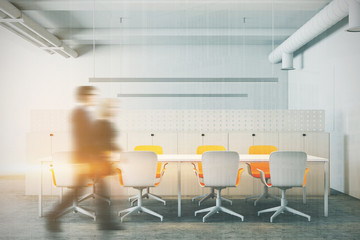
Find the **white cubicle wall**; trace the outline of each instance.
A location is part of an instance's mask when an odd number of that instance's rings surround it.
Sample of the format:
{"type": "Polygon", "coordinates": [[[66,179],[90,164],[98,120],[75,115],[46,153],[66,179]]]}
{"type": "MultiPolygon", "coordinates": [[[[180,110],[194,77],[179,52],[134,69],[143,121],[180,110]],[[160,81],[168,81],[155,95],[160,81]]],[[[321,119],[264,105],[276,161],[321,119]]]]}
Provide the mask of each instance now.
{"type": "MultiPolygon", "coordinates": [[[[166,131],[141,129],[139,125],[140,131],[135,131],[131,128],[120,132],[117,141],[124,151],[132,151],[136,145],[159,145],[163,147],[165,154],[194,154],[198,145],[222,145],[228,150],[236,151],[240,153],[247,153],[250,146],[255,145],[274,145],[280,150],[295,150],[304,151],[311,155],[329,158],[329,134],[324,132],[321,124],[323,115],[322,111],[300,112],[294,112],[301,119],[301,114],[305,115],[303,125],[297,124],[296,128],[290,128],[289,123],[283,124],[288,119],[277,119],[277,130],[281,123],[287,128],[280,131],[263,131],[264,119],[261,120],[261,128],[257,129],[253,126],[258,124],[256,118],[250,115],[248,110],[246,114],[247,122],[254,130],[242,131],[235,131],[231,129],[204,129],[196,131],[184,125],[180,126],[188,131],[171,131],[172,129],[166,129],[166,131]],[[303,128],[307,126],[315,131],[293,131],[303,128]],[[310,120],[312,125],[306,125],[310,120]],[[249,119],[256,122],[252,124],[249,119]],[[318,128],[314,128],[315,124],[318,128]]],[[[49,129],[41,130],[41,125],[32,123],[36,130],[27,134],[28,161],[29,169],[26,178],[26,194],[33,195],[38,194],[39,184],[39,158],[49,156],[54,152],[71,150],[71,135],[68,127],[64,124],[59,124],[63,131],[53,131],[49,129]]],[[[175,196],[177,192],[177,164],[168,164],[161,184],[152,190],[156,194],[167,196],[175,196]]],[[[200,187],[190,164],[182,163],[182,195],[197,195],[209,191],[200,187]]],[[[323,174],[323,164],[310,163],[308,179],[308,195],[322,195],[324,183],[323,174]]],[[[225,190],[224,194],[239,196],[251,195],[262,191],[261,183],[244,172],[239,187],[225,190]]],[[[111,194],[117,196],[126,196],[134,194],[133,190],[121,187],[117,176],[107,177],[111,188],[111,194]]],[[[43,172],[45,177],[43,187],[45,195],[57,194],[58,190],[52,185],[50,171],[45,167],[43,172]]],[[[267,111],[264,115],[256,112],[256,116],[263,116],[268,117],[273,114],[267,111]]],[[[300,194],[302,189],[289,191],[289,194],[300,194]]],[[[222,116],[226,114],[232,114],[240,117],[237,112],[227,113],[221,112],[222,116]]],[[[208,121],[197,116],[197,121],[208,121]]],[[[46,123],[46,128],[57,125],[46,123]]],[[[220,124],[214,124],[215,119],[210,121],[219,128],[220,124]]],[[[268,121],[273,121],[272,128],[274,124],[274,119],[270,117],[268,121]]],[[[238,122],[242,121],[245,127],[245,120],[241,118],[238,122]]],[[[187,125],[194,127],[194,122],[187,125]]],[[[152,127],[148,124],[145,128],[152,127]]],[[[157,121],[152,122],[158,125],[157,121]]],[[[47,115],[42,112],[42,116],[47,115]]],[[[222,123],[226,122],[223,118],[222,123]]],[[[245,167],[244,163],[241,167],[245,167]]]]}

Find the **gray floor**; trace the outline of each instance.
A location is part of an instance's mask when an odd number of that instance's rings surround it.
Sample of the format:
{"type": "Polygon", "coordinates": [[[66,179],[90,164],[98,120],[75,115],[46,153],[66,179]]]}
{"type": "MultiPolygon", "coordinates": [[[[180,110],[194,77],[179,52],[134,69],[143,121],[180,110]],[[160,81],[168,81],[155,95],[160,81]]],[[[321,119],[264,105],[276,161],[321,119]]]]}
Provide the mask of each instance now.
{"type": "MultiPolygon", "coordinates": [[[[212,216],[207,223],[201,223],[203,214],[194,218],[194,211],[215,204],[214,200],[210,200],[203,204],[200,208],[189,199],[183,199],[183,218],[177,218],[177,199],[169,199],[166,207],[152,200],[145,200],[144,205],[164,216],[164,222],[160,222],[159,219],[142,213],[127,218],[123,224],[124,230],[118,231],[99,231],[94,221],[80,214],[68,214],[60,220],[63,232],[57,233],[49,233],[44,226],[45,220],[38,217],[37,197],[24,196],[24,177],[0,177],[0,239],[236,239],[240,238],[247,239],[360,239],[360,200],[335,192],[330,196],[329,205],[329,218],[324,218],[323,213],[323,198],[308,198],[308,204],[303,205],[300,198],[290,198],[288,205],[312,216],[311,223],[304,218],[287,213],[282,214],[276,218],[274,223],[269,223],[270,213],[257,218],[256,211],[278,205],[278,201],[266,200],[254,207],[251,202],[246,202],[242,199],[234,199],[233,207],[225,203],[223,205],[245,216],[244,223],[234,217],[221,213],[212,216]]],[[[113,199],[113,208],[117,211],[128,207],[128,202],[123,199],[113,199]]],[[[51,197],[46,199],[45,210],[49,210],[57,199],[51,197]]],[[[94,208],[92,199],[83,204],[90,208],[94,208]]]]}

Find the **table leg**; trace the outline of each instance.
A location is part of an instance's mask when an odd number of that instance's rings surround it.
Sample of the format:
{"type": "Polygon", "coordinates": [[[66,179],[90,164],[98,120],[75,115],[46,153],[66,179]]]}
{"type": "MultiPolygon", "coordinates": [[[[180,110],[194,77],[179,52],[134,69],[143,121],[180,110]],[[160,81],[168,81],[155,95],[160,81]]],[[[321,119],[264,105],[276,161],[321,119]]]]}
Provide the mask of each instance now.
{"type": "Polygon", "coordinates": [[[181,162],[178,162],[178,174],[177,172],[178,176],[178,217],[181,217],[181,162]]]}
{"type": "Polygon", "coordinates": [[[324,199],[324,216],[327,217],[328,217],[328,197],[329,181],[329,169],[328,162],[325,162],[324,167],[324,199]]]}
{"type": "Polygon", "coordinates": [[[38,203],[39,205],[39,217],[42,217],[43,215],[43,205],[42,201],[43,189],[42,183],[43,181],[43,162],[41,162],[40,165],[40,172],[39,191],[38,203]]]}
{"type": "Polygon", "coordinates": [[[63,201],[63,187],[61,187],[60,190],[60,203],[64,202],[63,201]]]}

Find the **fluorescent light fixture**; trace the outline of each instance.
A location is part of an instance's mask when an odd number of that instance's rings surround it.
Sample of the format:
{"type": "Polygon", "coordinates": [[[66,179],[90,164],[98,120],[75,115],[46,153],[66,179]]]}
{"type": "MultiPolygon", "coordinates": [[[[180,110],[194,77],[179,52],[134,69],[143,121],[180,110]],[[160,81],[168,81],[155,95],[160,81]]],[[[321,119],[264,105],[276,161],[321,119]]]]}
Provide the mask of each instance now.
{"type": "Polygon", "coordinates": [[[21,18],[19,19],[15,19],[3,18],[4,19],[0,19],[0,23],[22,23],[25,21],[21,18]]]}
{"type": "Polygon", "coordinates": [[[175,97],[203,97],[201,98],[208,97],[248,97],[248,94],[117,94],[117,97],[122,98],[145,98],[164,97],[172,98],[175,97]]]}
{"type": "Polygon", "coordinates": [[[144,82],[149,82],[147,83],[155,82],[159,82],[170,83],[175,82],[179,83],[184,82],[188,83],[195,82],[207,82],[221,83],[225,82],[238,83],[250,82],[271,83],[276,83],[278,82],[278,78],[172,78],[168,77],[170,78],[89,78],[89,82],[125,82],[129,83],[144,82]]]}
{"type": "Polygon", "coordinates": [[[0,0],[0,25],[4,27],[17,35],[18,35],[51,54],[55,52],[67,58],[71,56],[75,58],[75,57],[79,56],[77,52],[66,45],[60,40],[55,36],[49,32],[44,28],[35,22],[30,18],[24,14],[22,12],[9,2],[5,0],[0,0]]]}

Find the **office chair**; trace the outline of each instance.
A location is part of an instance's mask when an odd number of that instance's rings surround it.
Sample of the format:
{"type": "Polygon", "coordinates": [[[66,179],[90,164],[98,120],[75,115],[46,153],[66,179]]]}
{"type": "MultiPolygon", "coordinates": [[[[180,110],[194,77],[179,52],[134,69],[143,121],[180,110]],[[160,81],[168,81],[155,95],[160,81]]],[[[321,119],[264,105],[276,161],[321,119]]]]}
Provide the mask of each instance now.
{"type": "Polygon", "coordinates": [[[79,188],[84,187],[88,187],[89,164],[80,164],[72,163],[73,153],[71,152],[58,152],[53,154],[53,163],[50,167],[50,172],[51,170],[53,180],[53,184],[57,187],[63,188],[65,187],[74,190],[74,195],[72,203],[73,205],[63,210],[56,215],[55,218],[58,218],[70,212],[79,212],[92,218],[96,220],[95,212],[89,210],[83,207],[79,206],[79,201],[76,196],[75,192],[79,188]]]}
{"type": "MultiPolygon", "coordinates": [[[[247,163],[246,162],[249,175],[254,176],[252,177],[260,179],[260,174],[258,170],[259,169],[261,169],[265,174],[265,179],[268,181],[270,178],[269,162],[260,162],[258,163],[247,163]]],[[[277,151],[277,147],[270,145],[254,145],[249,148],[249,154],[270,154],[273,152],[277,151]]],[[[272,198],[276,200],[281,200],[278,197],[273,195],[268,192],[268,188],[264,185],[264,192],[260,194],[252,196],[246,198],[245,201],[252,198],[257,198],[254,202],[254,206],[256,206],[257,202],[264,198],[266,199],[268,198],[272,198]]],[[[307,168],[305,172],[304,181],[302,188],[303,188],[303,202],[305,205],[306,201],[306,184],[307,176],[309,169],[307,168]]]]}
{"type": "MultiPolygon", "coordinates": [[[[248,172],[252,177],[260,179],[260,172],[257,170],[260,169],[265,173],[265,178],[267,183],[270,178],[269,163],[267,162],[260,162],[258,163],[246,163],[247,165],[248,172]]],[[[249,154],[270,154],[278,149],[274,146],[268,145],[254,145],[249,148],[249,154]]],[[[245,198],[245,201],[252,198],[257,198],[254,202],[254,206],[256,206],[257,202],[264,198],[272,198],[277,200],[281,200],[279,198],[273,195],[268,192],[268,188],[264,185],[264,189],[263,193],[255,195],[245,198]]]]}
{"type": "MultiPolygon", "coordinates": [[[[207,151],[226,151],[225,147],[217,145],[202,145],[197,148],[197,154],[202,154],[207,151]]],[[[216,196],[216,194],[214,188],[211,188],[211,192],[208,194],[200,195],[192,198],[192,202],[196,200],[194,199],[201,198],[203,199],[199,200],[198,205],[200,206],[202,202],[203,202],[210,198],[215,198],[216,196]]],[[[202,163],[200,162],[196,164],[198,165],[197,166],[193,163],[195,175],[201,178],[203,177],[203,172],[202,163]]],[[[222,200],[226,201],[230,203],[230,205],[232,205],[232,201],[223,197],[222,196],[222,200]]]]}
{"type": "Polygon", "coordinates": [[[287,189],[294,187],[301,187],[303,186],[306,167],[307,155],[303,152],[279,151],[271,153],[269,163],[270,166],[271,184],[268,184],[265,175],[263,171],[259,169],[261,178],[260,178],[266,187],[276,187],[282,190],[281,204],[280,206],[258,211],[258,216],[263,213],[276,211],[270,218],[270,222],[273,222],[273,219],[281,213],[283,213],[286,211],[290,212],[294,214],[302,216],[307,218],[309,222],[312,218],[308,215],[287,206],[288,202],[285,194],[287,189]]]}
{"type": "MultiPolygon", "coordinates": [[[[94,198],[96,198],[106,202],[110,205],[111,205],[111,201],[110,198],[106,197],[101,195],[96,192],[96,184],[98,180],[94,173],[93,173],[88,177],[93,180],[92,181],[92,182],[87,185],[90,187],[91,187],[91,192],[81,197],[80,197],[78,201],[81,202],[90,198],[96,199],[94,198]]],[[[101,172],[102,170],[106,171],[109,169],[102,169],[103,167],[107,167],[102,165],[104,164],[98,164],[100,165],[93,164],[93,168],[94,166],[98,172],[99,171],[101,172]]],[[[110,154],[112,153],[108,152],[105,159],[102,160],[105,161],[109,161],[107,160],[111,158],[110,154]]]]}
{"type": "MultiPolygon", "coordinates": [[[[161,178],[156,178],[157,164],[157,154],[151,151],[135,151],[131,152],[125,152],[120,154],[120,162],[116,170],[119,175],[119,181],[122,186],[127,187],[132,187],[138,190],[137,199],[137,206],[133,206],[127,209],[118,212],[119,217],[124,213],[126,214],[121,217],[121,223],[125,217],[136,212],[144,212],[154,216],[159,217],[162,222],[163,220],[163,216],[147,208],[143,207],[142,202],[142,190],[150,187],[154,187],[159,185],[161,178]]],[[[162,174],[160,172],[160,177],[162,174]]]]}
{"type": "MultiPolygon", "coordinates": [[[[157,154],[163,154],[163,150],[161,146],[153,145],[139,145],[134,148],[134,151],[151,151],[156,153],[157,154]]],[[[149,186],[146,190],[146,191],[142,196],[142,198],[151,198],[161,202],[165,205],[166,205],[166,201],[161,198],[160,196],[150,193],[150,189],[149,186]]],[[[160,162],[157,163],[157,168],[156,177],[159,178],[161,177],[160,174],[164,174],[164,172],[161,173],[162,167],[162,163],[160,162]]],[[[129,199],[131,206],[138,200],[138,196],[137,195],[129,198],[129,199]]],[[[164,170],[167,164],[167,163],[164,164],[164,170]]]]}
{"type": "Polygon", "coordinates": [[[203,218],[203,222],[212,215],[221,211],[226,213],[240,218],[244,220],[243,216],[233,211],[222,206],[221,190],[227,187],[234,187],[238,185],[240,181],[240,176],[244,169],[239,167],[239,156],[237,152],[225,151],[206,151],[202,156],[203,179],[198,176],[200,187],[210,187],[216,189],[216,205],[212,207],[195,211],[195,216],[199,213],[208,212],[203,218]]]}

